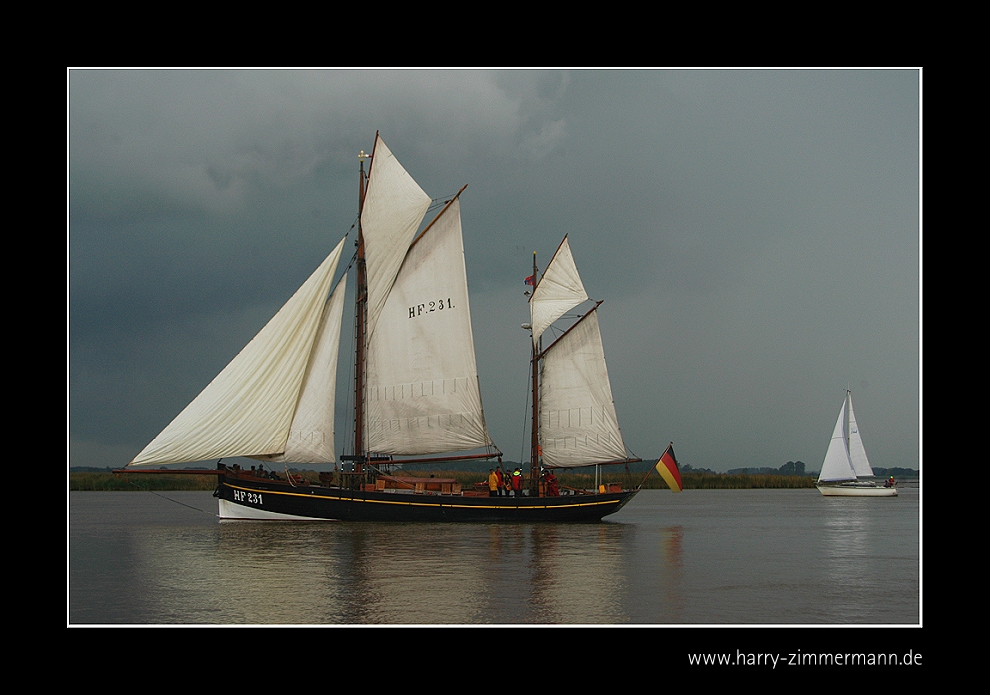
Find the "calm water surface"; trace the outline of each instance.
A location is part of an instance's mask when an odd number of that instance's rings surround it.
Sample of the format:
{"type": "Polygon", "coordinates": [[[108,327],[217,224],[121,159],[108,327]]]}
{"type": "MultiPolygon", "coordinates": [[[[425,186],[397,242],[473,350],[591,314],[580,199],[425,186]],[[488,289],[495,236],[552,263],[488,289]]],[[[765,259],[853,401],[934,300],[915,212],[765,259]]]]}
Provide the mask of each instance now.
{"type": "Polygon", "coordinates": [[[920,624],[920,496],[918,488],[903,488],[895,499],[824,498],[815,490],[733,490],[643,491],[624,509],[602,524],[385,524],[329,522],[219,522],[210,492],[71,492],[69,499],[69,624],[666,624],[725,625],[920,624]]]}

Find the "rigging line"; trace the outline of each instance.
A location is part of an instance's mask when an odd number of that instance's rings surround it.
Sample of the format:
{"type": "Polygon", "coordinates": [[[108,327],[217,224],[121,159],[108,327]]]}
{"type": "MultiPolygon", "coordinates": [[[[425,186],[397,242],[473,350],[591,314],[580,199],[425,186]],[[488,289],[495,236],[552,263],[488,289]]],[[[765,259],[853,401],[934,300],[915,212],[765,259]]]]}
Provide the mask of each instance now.
{"type": "Polygon", "coordinates": [[[357,260],[358,255],[356,250],[341,275],[346,274],[354,265],[357,260]]]}
{"type": "Polygon", "coordinates": [[[436,198],[432,198],[427,210],[428,212],[442,206],[446,205],[455,198],[457,194],[451,194],[436,198]]]}
{"type": "MultiPolygon", "coordinates": [[[[546,331],[552,331],[554,340],[559,337],[567,330],[558,326],[556,322],[547,327],[546,331]]],[[[582,318],[584,314],[578,313],[568,313],[560,316],[556,321],[562,321],[577,320],[582,318]]]]}
{"type": "Polygon", "coordinates": [[[157,492],[141,486],[129,479],[127,482],[141,490],[152,494],[161,498],[179,505],[211,516],[215,516],[214,512],[207,511],[184,503],[166,496],[157,492]]]}
{"type": "Polygon", "coordinates": [[[289,471],[288,467],[287,462],[284,462],[284,469],[286,474],[286,478],[289,483],[291,487],[296,487],[292,479],[292,476],[289,471]]]}
{"type": "Polygon", "coordinates": [[[360,221],[360,213],[359,213],[355,216],[354,221],[349,228],[347,235],[349,235],[351,230],[352,231],[359,225],[360,221]]]}
{"type": "Polygon", "coordinates": [[[215,516],[214,512],[203,510],[165,496],[150,490],[148,491],[151,492],[155,495],[174,503],[202,513],[207,514],[211,516],[215,516]]]}

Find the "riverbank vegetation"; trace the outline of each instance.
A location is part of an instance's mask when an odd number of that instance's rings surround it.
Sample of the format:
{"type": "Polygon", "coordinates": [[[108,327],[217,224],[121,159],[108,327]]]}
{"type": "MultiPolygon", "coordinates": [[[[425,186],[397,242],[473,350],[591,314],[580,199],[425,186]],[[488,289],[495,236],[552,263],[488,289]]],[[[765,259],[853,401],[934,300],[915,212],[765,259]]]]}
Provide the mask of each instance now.
{"type": "Polygon", "coordinates": [[[69,491],[143,491],[212,490],[216,487],[217,475],[166,474],[140,474],[130,475],[126,474],[116,475],[110,472],[69,472],[69,491]]]}

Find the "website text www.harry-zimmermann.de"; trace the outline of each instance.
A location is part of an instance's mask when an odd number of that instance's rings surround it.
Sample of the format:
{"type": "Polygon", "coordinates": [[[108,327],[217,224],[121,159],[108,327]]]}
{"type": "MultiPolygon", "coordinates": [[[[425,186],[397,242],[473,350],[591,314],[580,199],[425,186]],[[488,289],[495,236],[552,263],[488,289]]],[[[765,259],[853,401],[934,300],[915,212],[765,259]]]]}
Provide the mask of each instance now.
{"type": "Polygon", "coordinates": [[[857,652],[852,653],[806,652],[782,653],[784,654],[743,652],[737,650],[736,654],[728,653],[688,653],[688,663],[692,666],[768,666],[775,669],[779,666],[920,666],[922,662],[922,655],[911,650],[905,653],[879,653],[857,652]]]}

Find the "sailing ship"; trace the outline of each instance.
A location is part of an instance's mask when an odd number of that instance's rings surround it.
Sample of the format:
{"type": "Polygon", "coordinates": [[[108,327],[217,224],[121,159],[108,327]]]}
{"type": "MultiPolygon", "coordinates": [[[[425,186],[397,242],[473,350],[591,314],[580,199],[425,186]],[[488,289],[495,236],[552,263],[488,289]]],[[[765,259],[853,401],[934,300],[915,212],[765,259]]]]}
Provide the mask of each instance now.
{"type": "Polygon", "coordinates": [[[334,283],[346,236],[258,335],[125,469],[215,460],[220,519],[388,521],[598,521],[623,507],[637,491],[604,484],[590,491],[566,489],[560,494],[540,483],[540,466],[561,468],[638,460],[627,457],[616,421],[594,306],[546,351],[539,350],[541,332],[565,313],[587,299],[565,240],[538,283],[531,298],[533,329],[534,438],[528,494],[490,497],[488,491],[465,490],[453,479],[403,476],[407,464],[456,460],[502,459],[486,427],[475,356],[460,215],[460,190],[421,232],[431,201],[377,134],[372,155],[360,154],[358,246],[351,264],[356,271],[354,422],[353,452],[337,459],[334,452],[336,373],[347,274],[334,283]],[[288,464],[336,464],[334,473],[321,473],[317,484],[289,471],[288,464]],[[232,456],[260,460],[258,467],[223,463],[232,456]],[[284,477],[264,468],[264,463],[285,465],[284,477]],[[543,364],[543,399],[539,399],[539,364],[543,364]]]}
{"type": "Polygon", "coordinates": [[[820,473],[817,486],[824,496],[892,497],[898,495],[896,487],[890,482],[881,486],[870,480],[874,475],[866,454],[859,431],[852,404],[851,393],[847,388],[845,396],[820,473]]]}

